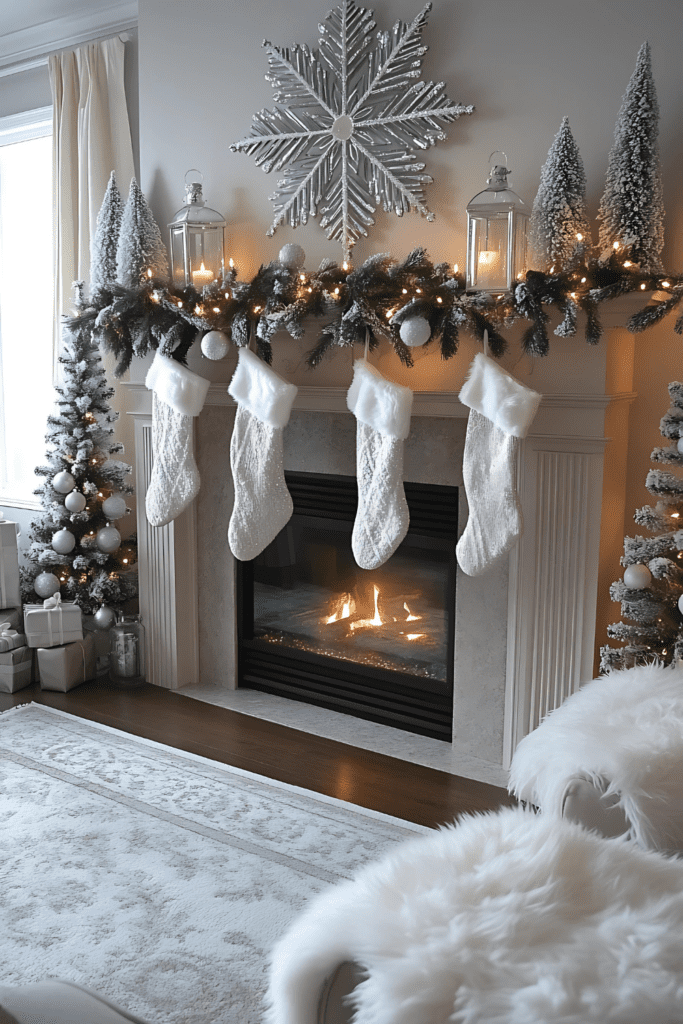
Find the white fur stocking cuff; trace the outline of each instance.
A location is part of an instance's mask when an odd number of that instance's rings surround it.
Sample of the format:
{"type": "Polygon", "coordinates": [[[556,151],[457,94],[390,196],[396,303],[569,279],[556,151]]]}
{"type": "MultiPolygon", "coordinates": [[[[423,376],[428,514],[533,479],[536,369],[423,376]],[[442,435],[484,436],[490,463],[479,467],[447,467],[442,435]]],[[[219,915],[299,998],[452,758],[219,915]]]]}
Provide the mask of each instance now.
{"type": "Polygon", "coordinates": [[[297,387],[284,379],[248,348],[239,348],[238,364],[227,391],[240,406],[268,426],[281,428],[287,425],[293,403],[298,391],[297,387]]]}
{"type": "Polygon", "coordinates": [[[493,360],[479,352],[471,364],[468,377],[459,394],[460,402],[483,415],[502,431],[520,438],[525,437],[538,409],[542,396],[519,382],[509,374],[493,360]]]}
{"type": "Polygon", "coordinates": [[[145,383],[147,388],[154,391],[159,399],[178,413],[185,416],[195,417],[200,413],[204,405],[210,382],[181,364],[176,360],[157,352],[154,360],[147,374],[145,383]]]}
{"type": "Polygon", "coordinates": [[[357,359],[354,364],[354,375],[352,383],[347,394],[347,405],[358,421],[369,426],[382,435],[404,440],[409,436],[413,397],[413,393],[410,389],[387,380],[371,365],[364,359],[357,359]]]}

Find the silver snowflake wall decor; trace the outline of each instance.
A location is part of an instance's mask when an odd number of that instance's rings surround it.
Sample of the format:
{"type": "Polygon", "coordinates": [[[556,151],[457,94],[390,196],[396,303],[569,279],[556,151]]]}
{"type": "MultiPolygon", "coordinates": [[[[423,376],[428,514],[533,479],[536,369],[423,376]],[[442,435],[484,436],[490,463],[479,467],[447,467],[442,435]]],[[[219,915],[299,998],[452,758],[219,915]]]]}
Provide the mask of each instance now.
{"type": "Polygon", "coordinates": [[[374,33],[373,12],[357,6],[352,0],[344,0],[320,26],[319,51],[297,44],[289,50],[264,41],[270,69],[266,79],[274,85],[275,108],[254,114],[251,135],[231,145],[231,150],[249,153],[265,171],[286,169],[272,199],[277,214],[267,235],[272,236],[281,223],[296,227],[319,213],[328,238],[341,242],[345,260],[356,242],[374,222],[372,214],[381,203],[386,212],[402,213],[415,210],[433,221],[434,217],[424,204],[424,185],[432,181],[410,148],[426,149],[447,137],[442,126],[475,109],[451,102],[444,93],[445,83],[420,82],[422,58],[427,49],[421,38],[432,4],[428,3],[409,25],[398,21],[391,31],[374,33]]]}

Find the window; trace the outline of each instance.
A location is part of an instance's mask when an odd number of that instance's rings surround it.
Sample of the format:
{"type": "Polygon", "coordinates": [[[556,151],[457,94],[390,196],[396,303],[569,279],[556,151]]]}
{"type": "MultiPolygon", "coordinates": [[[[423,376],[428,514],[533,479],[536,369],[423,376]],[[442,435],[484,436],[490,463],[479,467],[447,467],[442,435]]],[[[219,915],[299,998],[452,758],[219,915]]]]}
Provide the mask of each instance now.
{"type": "Polygon", "coordinates": [[[40,503],[32,492],[40,482],[34,473],[35,466],[44,462],[46,422],[56,396],[53,389],[53,301],[52,108],[48,107],[0,119],[0,503],[16,507],[39,508],[40,503]]]}

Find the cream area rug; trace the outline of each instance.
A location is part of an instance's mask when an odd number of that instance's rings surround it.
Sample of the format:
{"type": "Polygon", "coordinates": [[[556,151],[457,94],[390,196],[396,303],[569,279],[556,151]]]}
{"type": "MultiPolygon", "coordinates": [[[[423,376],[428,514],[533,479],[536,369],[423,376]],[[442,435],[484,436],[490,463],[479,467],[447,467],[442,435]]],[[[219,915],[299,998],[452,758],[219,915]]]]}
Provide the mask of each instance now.
{"type": "Polygon", "coordinates": [[[253,1024],[262,1020],[268,953],[311,896],[346,878],[405,839],[431,830],[267,779],[31,703],[0,715],[0,984],[21,985],[53,976],[92,988],[153,1024],[253,1024]]]}

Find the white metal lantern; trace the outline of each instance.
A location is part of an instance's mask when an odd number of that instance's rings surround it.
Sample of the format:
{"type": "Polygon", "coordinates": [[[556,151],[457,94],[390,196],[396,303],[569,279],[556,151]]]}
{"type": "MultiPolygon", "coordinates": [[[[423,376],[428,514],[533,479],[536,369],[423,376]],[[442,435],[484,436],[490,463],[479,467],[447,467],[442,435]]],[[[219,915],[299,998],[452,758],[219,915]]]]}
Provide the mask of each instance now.
{"type": "Polygon", "coordinates": [[[196,169],[192,169],[185,174],[185,195],[183,208],[177,212],[169,226],[170,232],[170,248],[173,272],[173,283],[178,287],[194,286],[198,291],[218,278],[222,270],[224,257],[224,232],[225,222],[222,215],[206,206],[202,194],[202,173],[196,169]]]}
{"type": "Polygon", "coordinates": [[[468,237],[467,256],[467,289],[476,291],[499,292],[511,290],[516,282],[524,277],[527,267],[527,230],[529,215],[528,207],[508,185],[507,178],[509,171],[505,154],[497,151],[491,154],[490,161],[495,157],[503,157],[505,162],[492,162],[487,188],[475,196],[467,206],[468,237]]]}

